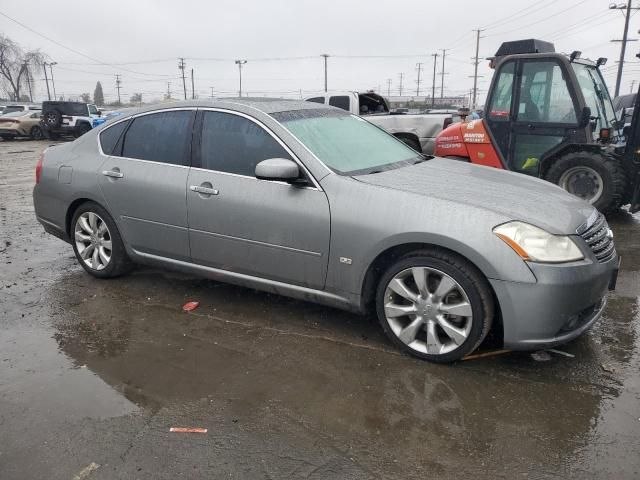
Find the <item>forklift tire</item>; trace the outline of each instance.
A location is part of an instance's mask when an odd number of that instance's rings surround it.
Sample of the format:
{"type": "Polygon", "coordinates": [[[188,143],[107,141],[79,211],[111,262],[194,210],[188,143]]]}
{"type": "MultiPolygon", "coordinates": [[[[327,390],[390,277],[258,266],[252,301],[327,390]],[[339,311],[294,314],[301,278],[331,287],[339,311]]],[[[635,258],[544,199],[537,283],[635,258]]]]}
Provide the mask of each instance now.
{"type": "Polygon", "coordinates": [[[614,211],[622,205],[627,183],[626,174],[618,159],[603,152],[575,151],[563,155],[554,160],[544,176],[546,180],[560,186],[569,192],[586,200],[603,213],[614,211]]]}

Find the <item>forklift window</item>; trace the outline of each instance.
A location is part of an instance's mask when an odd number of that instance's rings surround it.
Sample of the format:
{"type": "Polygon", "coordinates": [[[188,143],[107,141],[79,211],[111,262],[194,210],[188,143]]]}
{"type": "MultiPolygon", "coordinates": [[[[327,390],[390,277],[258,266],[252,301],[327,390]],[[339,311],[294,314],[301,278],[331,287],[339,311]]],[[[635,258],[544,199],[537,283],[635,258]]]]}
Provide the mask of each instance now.
{"type": "Polygon", "coordinates": [[[496,85],[495,92],[491,99],[491,103],[488,109],[490,120],[508,122],[511,107],[515,68],[515,62],[509,62],[501,67],[496,85]]]}
{"type": "Polygon", "coordinates": [[[556,62],[544,61],[530,61],[523,64],[517,117],[518,121],[549,123],[577,124],[577,118],[571,97],[560,67],[556,62]]]}

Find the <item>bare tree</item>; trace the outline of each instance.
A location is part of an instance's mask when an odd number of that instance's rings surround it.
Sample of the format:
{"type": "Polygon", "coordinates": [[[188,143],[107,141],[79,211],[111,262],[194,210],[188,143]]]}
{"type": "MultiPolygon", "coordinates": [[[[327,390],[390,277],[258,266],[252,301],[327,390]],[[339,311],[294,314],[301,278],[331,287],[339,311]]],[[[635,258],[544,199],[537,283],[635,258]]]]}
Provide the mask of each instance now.
{"type": "Polygon", "coordinates": [[[30,69],[41,67],[45,57],[38,50],[30,51],[25,51],[16,43],[9,38],[0,34],[0,86],[8,95],[13,100],[19,100],[25,96],[23,88],[34,89],[30,81],[32,77],[30,69]]]}
{"type": "Polygon", "coordinates": [[[91,103],[91,97],[89,93],[82,93],[80,97],[82,101],[82,102],[87,103],[91,103]]]}

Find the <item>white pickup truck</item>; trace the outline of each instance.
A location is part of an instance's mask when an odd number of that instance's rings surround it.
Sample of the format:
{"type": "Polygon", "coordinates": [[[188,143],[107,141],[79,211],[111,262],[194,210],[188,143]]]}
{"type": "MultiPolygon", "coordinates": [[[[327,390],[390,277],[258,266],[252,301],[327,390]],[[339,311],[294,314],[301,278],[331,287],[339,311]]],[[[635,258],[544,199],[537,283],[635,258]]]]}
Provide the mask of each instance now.
{"type": "Polygon", "coordinates": [[[389,105],[383,96],[373,93],[360,93],[353,91],[330,91],[310,96],[304,99],[311,102],[334,106],[364,117],[369,121],[397,137],[411,147],[420,152],[427,154],[433,154],[435,143],[435,138],[440,131],[452,122],[452,114],[420,114],[390,113],[389,105]]]}

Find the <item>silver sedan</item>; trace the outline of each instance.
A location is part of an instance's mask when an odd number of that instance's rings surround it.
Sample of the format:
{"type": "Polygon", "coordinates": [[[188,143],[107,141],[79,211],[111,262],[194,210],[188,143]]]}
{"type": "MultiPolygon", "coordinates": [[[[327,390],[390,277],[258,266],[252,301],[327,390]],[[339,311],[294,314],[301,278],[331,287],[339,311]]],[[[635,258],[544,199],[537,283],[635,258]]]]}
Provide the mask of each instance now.
{"type": "Polygon", "coordinates": [[[338,109],[305,102],[262,99],[231,99],[214,102],[198,101],[163,105],[125,114],[69,144],[51,147],[44,152],[37,167],[34,200],[36,215],[46,231],[71,243],[81,266],[92,275],[103,278],[123,275],[137,262],[172,268],[218,280],[364,313],[374,311],[391,341],[408,353],[435,362],[452,362],[474,351],[493,327],[507,348],[528,349],[545,347],[572,340],[596,322],[604,307],[608,288],[614,285],[618,259],[606,220],[592,207],[551,184],[524,176],[450,160],[426,158],[361,118],[338,109]]]}

